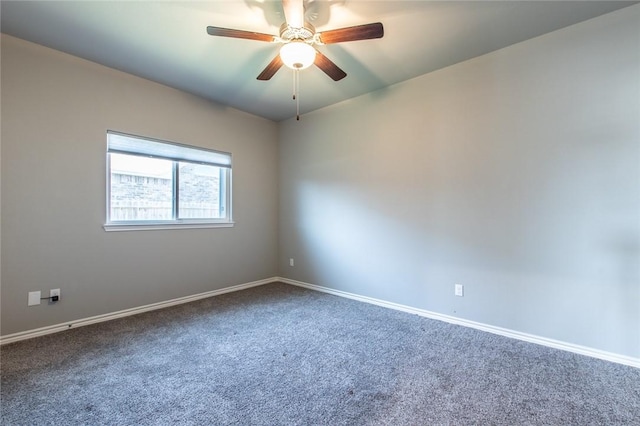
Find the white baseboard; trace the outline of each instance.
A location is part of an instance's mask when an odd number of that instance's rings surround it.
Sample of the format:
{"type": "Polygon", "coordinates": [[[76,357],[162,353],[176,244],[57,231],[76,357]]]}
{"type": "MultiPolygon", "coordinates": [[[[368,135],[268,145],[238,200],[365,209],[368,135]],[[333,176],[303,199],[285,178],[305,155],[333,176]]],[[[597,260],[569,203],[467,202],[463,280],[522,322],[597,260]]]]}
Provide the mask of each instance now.
{"type": "Polygon", "coordinates": [[[70,329],[133,315],[186,303],[227,293],[246,289],[278,281],[276,277],[233,286],[211,291],[183,297],[124,310],[77,320],[12,334],[4,336],[0,336],[0,345],[11,343],[36,337],[54,333],[70,329]]]}
{"type": "Polygon", "coordinates": [[[316,285],[280,277],[276,279],[284,283],[314,290],[388,308],[418,315],[425,317],[471,328],[507,337],[566,351],[625,365],[633,367],[640,368],[640,359],[569,343],[507,329],[425,310],[372,298],[316,285]]]}
{"type": "Polygon", "coordinates": [[[316,285],[281,277],[274,277],[261,280],[179,298],[115,312],[67,322],[3,336],[0,336],[0,345],[11,343],[79,327],[124,317],[186,303],[223,294],[242,290],[274,282],[280,282],[380,306],[454,324],[472,328],[491,333],[574,353],[634,367],[640,368],[640,359],[542,337],[442,314],[382,300],[359,295],[316,285]]]}

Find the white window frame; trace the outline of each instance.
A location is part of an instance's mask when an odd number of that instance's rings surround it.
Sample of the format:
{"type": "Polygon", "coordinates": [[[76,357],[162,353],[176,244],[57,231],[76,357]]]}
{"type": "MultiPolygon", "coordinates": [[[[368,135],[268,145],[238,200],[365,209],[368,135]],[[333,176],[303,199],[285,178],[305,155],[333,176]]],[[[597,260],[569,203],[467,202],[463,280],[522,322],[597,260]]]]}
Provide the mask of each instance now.
{"type": "Polygon", "coordinates": [[[209,228],[233,227],[234,223],[232,219],[232,157],[230,153],[197,147],[146,137],[139,136],[108,130],[107,135],[106,168],[106,219],[103,227],[105,231],[158,230],[162,229],[209,228]],[[163,159],[174,161],[174,176],[172,183],[174,190],[173,208],[175,216],[179,203],[178,184],[175,174],[178,162],[188,162],[218,167],[227,170],[221,190],[224,194],[225,217],[214,219],[184,219],[174,218],[170,220],[161,220],[111,221],[111,170],[110,153],[116,153],[163,159]]]}

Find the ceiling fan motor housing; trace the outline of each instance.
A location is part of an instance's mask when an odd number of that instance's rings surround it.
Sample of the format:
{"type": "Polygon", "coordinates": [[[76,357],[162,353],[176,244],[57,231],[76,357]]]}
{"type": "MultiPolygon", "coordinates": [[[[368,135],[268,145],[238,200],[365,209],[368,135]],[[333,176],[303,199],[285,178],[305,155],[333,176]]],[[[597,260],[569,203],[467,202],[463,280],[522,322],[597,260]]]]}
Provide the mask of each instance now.
{"type": "Polygon", "coordinates": [[[316,31],[314,26],[307,22],[305,22],[303,27],[299,28],[290,27],[286,22],[281,25],[280,30],[280,38],[285,42],[289,42],[295,40],[299,40],[304,41],[309,43],[313,42],[316,31]]]}

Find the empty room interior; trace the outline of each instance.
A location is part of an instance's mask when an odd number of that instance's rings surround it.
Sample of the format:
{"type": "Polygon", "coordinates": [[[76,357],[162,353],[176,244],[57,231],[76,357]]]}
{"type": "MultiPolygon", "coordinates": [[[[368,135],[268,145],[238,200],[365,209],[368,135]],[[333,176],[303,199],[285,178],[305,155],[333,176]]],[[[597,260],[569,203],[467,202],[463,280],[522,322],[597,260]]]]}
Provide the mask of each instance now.
{"type": "Polygon", "coordinates": [[[511,424],[640,424],[640,4],[635,1],[264,1],[145,2],[1,1],[1,144],[0,421],[4,424],[343,424],[348,425],[511,424]]]}

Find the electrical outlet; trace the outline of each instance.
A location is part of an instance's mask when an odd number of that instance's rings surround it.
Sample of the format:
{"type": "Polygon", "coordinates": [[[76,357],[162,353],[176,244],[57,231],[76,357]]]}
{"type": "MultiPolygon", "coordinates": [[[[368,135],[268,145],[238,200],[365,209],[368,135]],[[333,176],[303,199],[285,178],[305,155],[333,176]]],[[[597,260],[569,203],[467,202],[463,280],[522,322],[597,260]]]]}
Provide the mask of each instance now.
{"type": "Polygon", "coordinates": [[[28,293],[28,306],[40,305],[41,301],[41,291],[34,291],[28,293]]]}
{"type": "Polygon", "coordinates": [[[294,260],[295,259],[291,258],[290,257],[289,262],[290,267],[293,267],[294,265],[294,260]]]}
{"type": "Polygon", "coordinates": [[[51,289],[50,292],[50,297],[49,301],[52,302],[56,302],[60,300],[60,289],[51,289]],[[58,297],[57,298],[57,299],[54,298],[58,297]]]}
{"type": "Polygon", "coordinates": [[[455,288],[454,292],[455,296],[463,297],[464,295],[464,286],[460,284],[455,284],[455,288]]]}

